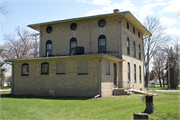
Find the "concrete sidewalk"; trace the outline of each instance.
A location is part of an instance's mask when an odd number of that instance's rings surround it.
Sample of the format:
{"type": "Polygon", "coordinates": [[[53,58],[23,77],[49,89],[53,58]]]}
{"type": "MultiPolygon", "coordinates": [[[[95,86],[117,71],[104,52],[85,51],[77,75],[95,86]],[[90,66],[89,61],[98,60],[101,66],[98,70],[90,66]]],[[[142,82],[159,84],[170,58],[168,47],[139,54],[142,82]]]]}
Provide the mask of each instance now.
{"type": "Polygon", "coordinates": [[[7,92],[11,91],[11,89],[0,89],[0,92],[7,92]]]}
{"type": "Polygon", "coordinates": [[[180,90],[155,90],[153,91],[160,92],[180,92],[180,90]]]}

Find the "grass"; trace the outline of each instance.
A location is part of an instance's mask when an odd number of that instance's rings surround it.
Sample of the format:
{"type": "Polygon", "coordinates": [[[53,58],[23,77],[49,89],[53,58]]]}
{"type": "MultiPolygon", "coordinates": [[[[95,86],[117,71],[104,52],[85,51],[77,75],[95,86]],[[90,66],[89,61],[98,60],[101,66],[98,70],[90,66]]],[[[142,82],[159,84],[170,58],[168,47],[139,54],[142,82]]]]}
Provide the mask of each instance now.
{"type": "MultiPolygon", "coordinates": [[[[1,119],[133,119],[133,113],[143,112],[145,109],[145,103],[141,101],[141,95],[137,94],[129,96],[114,96],[106,98],[93,99],[81,98],[68,97],[56,98],[41,97],[29,96],[7,96],[2,92],[1,99],[1,119]]],[[[179,115],[180,111],[179,107],[180,103],[179,100],[179,96],[180,92],[155,92],[159,95],[154,97],[154,106],[156,112],[149,115],[149,119],[179,119],[180,117],[179,115]]]]}
{"type": "MultiPolygon", "coordinates": [[[[164,88],[163,85],[161,88],[160,85],[157,85],[153,86],[155,85],[150,85],[149,87],[150,89],[161,90],[169,90],[167,85],[166,84],[164,88]]],[[[179,86],[175,89],[169,89],[172,90],[180,90],[180,86],[179,86]]]]}
{"type": "Polygon", "coordinates": [[[3,86],[1,86],[0,89],[11,89],[11,87],[3,86]]]}

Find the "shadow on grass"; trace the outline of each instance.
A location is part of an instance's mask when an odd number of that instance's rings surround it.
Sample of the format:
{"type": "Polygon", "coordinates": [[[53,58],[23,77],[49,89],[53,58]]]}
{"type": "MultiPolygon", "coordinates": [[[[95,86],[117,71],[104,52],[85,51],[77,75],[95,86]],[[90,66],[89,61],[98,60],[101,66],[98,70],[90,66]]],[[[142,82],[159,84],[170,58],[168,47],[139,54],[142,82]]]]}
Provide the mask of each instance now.
{"type": "Polygon", "coordinates": [[[59,96],[41,96],[27,95],[17,95],[5,94],[1,94],[1,98],[11,98],[22,99],[26,98],[27,99],[43,99],[58,100],[85,100],[92,99],[92,96],[91,98],[89,97],[85,98],[84,96],[84,98],[80,97],[73,97],[59,96]]]}

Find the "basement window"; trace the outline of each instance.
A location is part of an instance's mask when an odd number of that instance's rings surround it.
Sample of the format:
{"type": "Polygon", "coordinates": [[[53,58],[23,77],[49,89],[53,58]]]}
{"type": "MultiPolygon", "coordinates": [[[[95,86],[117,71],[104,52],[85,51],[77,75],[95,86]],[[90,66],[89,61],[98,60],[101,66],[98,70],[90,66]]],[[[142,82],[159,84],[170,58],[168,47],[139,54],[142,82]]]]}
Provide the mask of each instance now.
{"type": "Polygon", "coordinates": [[[23,64],[22,65],[22,76],[28,76],[29,74],[29,64],[25,63],[23,64]]]}
{"type": "Polygon", "coordinates": [[[79,61],[78,64],[78,75],[87,75],[88,74],[87,69],[87,61],[79,61]]]}
{"type": "Polygon", "coordinates": [[[65,74],[65,63],[63,62],[58,62],[56,66],[56,74],[65,74]]]}
{"type": "Polygon", "coordinates": [[[49,63],[45,62],[41,64],[41,74],[49,74],[49,63]]]}

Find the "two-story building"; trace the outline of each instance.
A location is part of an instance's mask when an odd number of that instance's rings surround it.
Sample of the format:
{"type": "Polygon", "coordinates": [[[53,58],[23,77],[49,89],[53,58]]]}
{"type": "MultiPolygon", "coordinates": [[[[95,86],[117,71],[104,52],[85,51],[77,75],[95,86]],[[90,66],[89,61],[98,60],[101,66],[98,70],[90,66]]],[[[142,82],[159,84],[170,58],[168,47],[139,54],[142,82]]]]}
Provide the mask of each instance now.
{"type": "Polygon", "coordinates": [[[111,14],[107,14],[85,17],[63,20],[49,22],[29,25],[27,26],[40,32],[40,58],[28,59],[6,60],[6,62],[12,62],[13,72],[12,82],[13,80],[12,94],[17,95],[40,95],[69,96],[92,97],[97,95],[102,97],[117,94],[125,94],[124,88],[133,88],[139,90],[144,90],[143,47],[143,36],[150,36],[151,34],[129,11],[121,12],[117,9],[111,14]]]}

